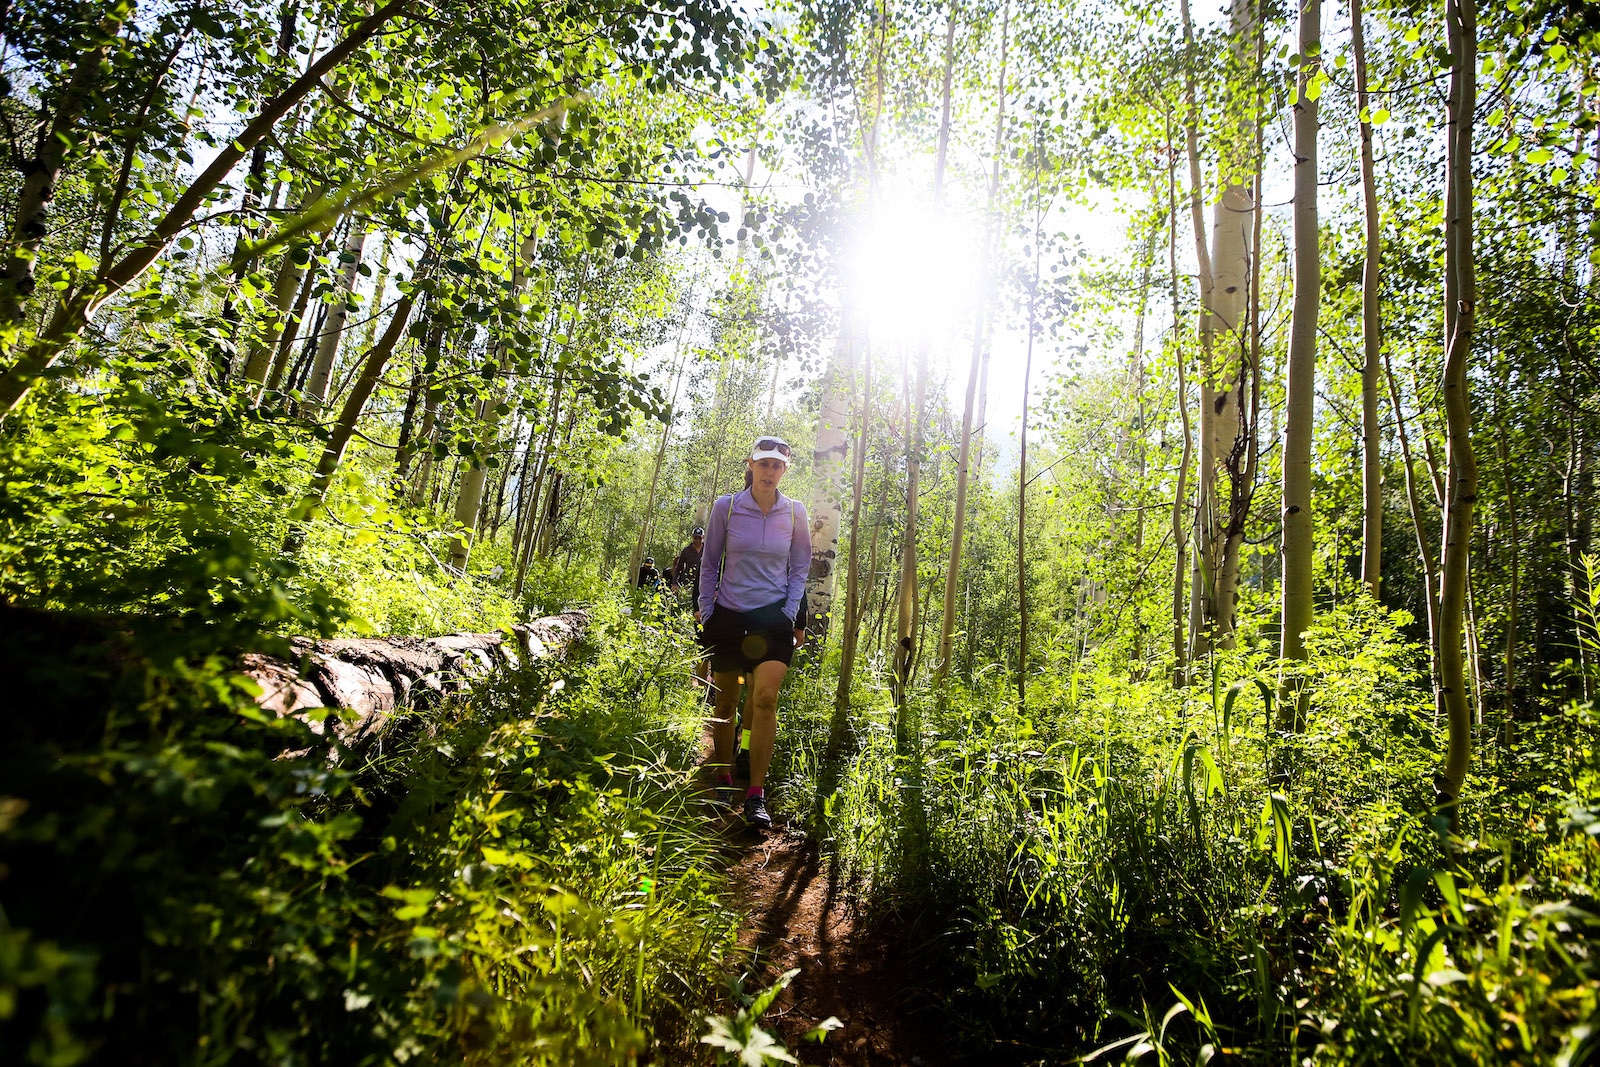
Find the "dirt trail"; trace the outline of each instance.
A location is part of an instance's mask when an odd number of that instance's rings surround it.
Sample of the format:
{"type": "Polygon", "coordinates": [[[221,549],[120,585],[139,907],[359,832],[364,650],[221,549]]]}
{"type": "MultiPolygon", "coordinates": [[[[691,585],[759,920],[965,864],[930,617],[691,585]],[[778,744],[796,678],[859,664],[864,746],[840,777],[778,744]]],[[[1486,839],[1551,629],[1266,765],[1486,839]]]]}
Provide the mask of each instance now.
{"type": "Polygon", "coordinates": [[[762,1024],[805,1064],[815,1067],[855,1067],[867,1065],[938,1067],[950,1061],[942,1051],[940,1018],[920,1006],[920,995],[900,948],[856,923],[830,863],[804,837],[777,829],[764,835],[746,828],[736,816],[730,818],[726,836],[734,859],[729,871],[732,897],[750,916],[739,941],[754,953],[754,973],[746,989],[762,988],[793,967],[801,971],[778,999],[762,1024]],[[832,1015],[844,1024],[821,1044],[802,1041],[804,1034],[832,1015]]]}

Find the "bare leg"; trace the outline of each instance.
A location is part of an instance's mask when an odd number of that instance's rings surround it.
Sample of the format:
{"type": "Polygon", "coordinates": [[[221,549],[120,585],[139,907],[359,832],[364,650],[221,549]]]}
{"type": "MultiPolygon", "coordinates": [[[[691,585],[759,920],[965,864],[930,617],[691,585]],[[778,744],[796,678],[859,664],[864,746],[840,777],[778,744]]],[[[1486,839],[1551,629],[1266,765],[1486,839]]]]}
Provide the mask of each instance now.
{"type": "Polygon", "coordinates": [[[758,664],[754,671],[751,685],[752,695],[747,725],[751,732],[750,757],[750,788],[763,788],[775,744],[777,694],[789,667],[780,661],[772,660],[758,664]]]}
{"type": "Polygon", "coordinates": [[[739,671],[719,672],[712,674],[715,693],[715,715],[713,721],[714,763],[718,775],[731,773],[740,685],[742,678],[739,671]]]}
{"type": "Polygon", "coordinates": [[[695,681],[700,685],[703,704],[712,704],[714,700],[714,691],[709,659],[702,659],[695,665],[694,674],[695,681]]]}

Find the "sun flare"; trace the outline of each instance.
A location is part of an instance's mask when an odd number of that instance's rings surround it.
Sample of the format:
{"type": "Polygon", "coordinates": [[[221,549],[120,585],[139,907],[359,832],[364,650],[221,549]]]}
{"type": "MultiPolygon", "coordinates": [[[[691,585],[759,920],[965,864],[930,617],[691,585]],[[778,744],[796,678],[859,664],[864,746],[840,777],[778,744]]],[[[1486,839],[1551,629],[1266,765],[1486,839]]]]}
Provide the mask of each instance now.
{"type": "Polygon", "coordinates": [[[979,281],[979,245],[968,228],[947,215],[942,217],[928,205],[904,198],[877,207],[855,236],[852,249],[852,298],[864,316],[873,337],[889,344],[936,340],[964,327],[976,300],[979,281]]]}

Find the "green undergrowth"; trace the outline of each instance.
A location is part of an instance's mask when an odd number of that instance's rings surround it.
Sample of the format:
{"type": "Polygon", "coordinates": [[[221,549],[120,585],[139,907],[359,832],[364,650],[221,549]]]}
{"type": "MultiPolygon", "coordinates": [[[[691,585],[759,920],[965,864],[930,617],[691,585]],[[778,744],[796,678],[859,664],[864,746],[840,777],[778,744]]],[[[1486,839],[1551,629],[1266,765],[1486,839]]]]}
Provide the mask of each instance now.
{"type": "Polygon", "coordinates": [[[259,714],[207,632],[129,619],[112,628],[51,615],[7,620],[6,669],[26,699],[7,705],[0,808],[0,1044],[7,1062],[196,1064],[613,1063],[689,1058],[730,963],[737,918],[724,903],[715,842],[684,788],[704,721],[686,676],[691,654],[677,630],[637,623],[611,598],[593,604],[590,635],[564,662],[530,667],[437,710],[409,715],[379,746],[331,753],[302,723],[259,714]]]}
{"type": "Polygon", "coordinates": [[[1015,1062],[1101,1061],[1307,1063],[1582,1063],[1600,1051],[1600,907],[1600,760],[1593,707],[1556,701],[1506,749],[1486,730],[1463,808],[1462,837],[1451,841],[1432,805],[1431,777],[1443,745],[1426,688],[1426,654],[1401,636],[1407,620],[1359,602],[1330,617],[1312,636],[1308,728],[1292,741],[1273,729],[1276,668],[1265,639],[1251,632],[1181,694],[1160,678],[1129,680],[1126,664],[1070,663],[1042,674],[1023,715],[1011,690],[988,682],[913,695],[920,742],[911,756],[897,756],[887,694],[861,686],[836,791],[817,803],[832,685],[799,686],[779,743],[789,801],[812,816],[871,914],[920,945],[929,981],[972,1054],[1015,1062]]]}
{"type": "Polygon", "coordinates": [[[562,568],[542,560],[531,571],[523,607],[513,600],[504,543],[474,553],[467,575],[455,576],[445,569],[452,533],[445,519],[401,505],[388,482],[389,461],[365,466],[360,447],[335,480],[326,505],[293,556],[280,551],[288,528],[286,499],[304,488],[304,466],[323,447],[316,428],[284,413],[251,407],[241,395],[214,393],[189,381],[175,381],[136,364],[102,390],[55,391],[30,403],[30,418],[7,422],[0,444],[0,600],[43,610],[163,616],[232,631],[228,636],[241,643],[258,642],[263,634],[436,634],[458,630],[491,631],[523,618],[525,609],[585,601],[598,591],[591,567],[562,568]]]}

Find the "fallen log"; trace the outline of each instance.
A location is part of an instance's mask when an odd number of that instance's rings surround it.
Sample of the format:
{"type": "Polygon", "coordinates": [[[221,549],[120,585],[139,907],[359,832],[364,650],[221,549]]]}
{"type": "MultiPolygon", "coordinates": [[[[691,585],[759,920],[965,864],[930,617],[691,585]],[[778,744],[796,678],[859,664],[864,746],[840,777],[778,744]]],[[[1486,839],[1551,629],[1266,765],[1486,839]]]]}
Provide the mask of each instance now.
{"type": "Polygon", "coordinates": [[[406,636],[320,640],[291,638],[292,660],[251,653],[242,657],[242,672],[260,687],[257,705],[276,714],[301,718],[321,737],[331,724],[337,739],[344,746],[360,745],[386,735],[398,710],[423,710],[499,669],[516,670],[522,663],[562,656],[586,632],[588,617],[584,612],[572,611],[512,626],[509,633],[455,633],[426,639],[406,636]],[[325,709],[342,709],[352,716],[310,714],[325,709]]]}

